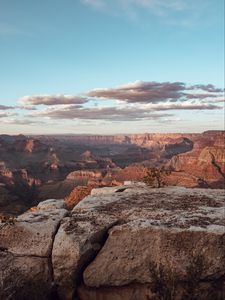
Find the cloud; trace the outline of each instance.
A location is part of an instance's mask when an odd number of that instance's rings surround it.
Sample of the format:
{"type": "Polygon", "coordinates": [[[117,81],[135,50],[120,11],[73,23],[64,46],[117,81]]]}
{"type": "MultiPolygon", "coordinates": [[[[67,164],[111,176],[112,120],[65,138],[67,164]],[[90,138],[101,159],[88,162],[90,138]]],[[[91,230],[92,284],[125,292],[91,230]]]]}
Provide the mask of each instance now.
{"type": "MultiPolygon", "coordinates": [[[[22,125],[49,124],[53,122],[60,124],[64,124],[64,120],[68,120],[70,123],[76,121],[82,126],[82,122],[89,122],[99,124],[99,122],[122,122],[142,122],[153,121],[169,123],[180,119],[180,111],[209,111],[212,115],[212,111],[216,111],[223,108],[222,102],[224,101],[223,94],[223,90],[211,84],[204,85],[200,84],[192,85],[188,85],[182,82],[159,82],[151,81],[147,82],[141,81],[137,81],[111,88],[100,88],[89,91],[81,95],[42,95],[26,96],[19,99],[20,106],[16,106],[13,108],[22,109],[18,118],[12,118],[13,114],[8,112],[2,112],[0,115],[4,123],[22,125]],[[39,108],[39,105],[48,106],[39,108]]],[[[5,110],[10,106],[1,106],[5,110]]]]}
{"type": "Polygon", "coordinates": [[[83,104],[87,102],[88,100],[85,98],[81,96],[67,95],[34,95],[32,96],[25,96],[21,98],[20,98],[18,102],[23,106],[32,105],[47,105],[45,106],[58,105],[77,104],[83,104]]]}
{"type": "Polygon", "coordinates": [[[0,110],[6,110],[15,109],[15,107],[13,106],[0,105],[0,110]]]}
{"type": "Polygon", "coordinates": [[[0,118],[6,118],[11,116],[15,116],[18,114],[16,113],[4,112],[0,112],[0,118]]]}
{"type": "Polygon", "coordinates": [[[215,4],[210,0],[198,0],[200,1],[192,0],[110,0],[80,0],[81,3],[87,7],[106,14],[116,17],[126,18],[133,23],[140,26],[146,30],[152,28],[152,19],[157,27],[157,22],[169,26],[177,26],[180,28],[187,28],[192,30],[200,27],[215,23],[215,18],[213,13],[215,10],[215,4]]]}
{"type": "Polygon", "coordinates": [[[183,102],[181,103],[170,103],[154,104],[150,106],[148,106],[148,108],[154,111],[158,111],[173,110],[211,110],[222,109],[222,107],[220,106],[209,103],[191,103],[183,102]]]}
{"type": "Polygon", "coordinates": [[[20,105],[18,106],[15,107],[21,110],[37,110],[37,107],[32,105],[20,105]]]}
{"type": "MultiPolygon", "coordinates": [[[[37,120],[25,119],[8,118],[7,118],[3,120],[2,119],[2,123],[6,124],[15,125],[29,125],[42,124],[46,124],[45,122],[37,120]]],[[[9,117],[8,115],[7,117],[9,117]]]]}
{"type": "Polygon", "coordinates": [[[58,108],[54,109],[48,109],[44,111],[33,113],[32,116],[43,117],[47,117],[51,119],[68,119],[72,120],[76,119],[87,120],[95,120],[116,121],[127,121],[150,120],[154,120],[162,118],[171,116],[171,114],[159,114],[145,109],[131,108],[126,107],[122,108],[115,107],[91,108],[79,108],[75,106],[69,106],[62,109],[58,108]]]}
{"type": "Polygon", "coordinates": [[[216,88],[214,85],[210,84],[205,85],[199,84],[191,86],[190,85],[189,89],[198,89],[204,91],[216,93],[220,93],[224,92],[224,90],[220,88],[216,88]]]}
{"type": "Polygon", "coordinates": [[[212,85],[200,85],[186,86],[186,84],[181,82],[150,82],[137,81],[130,83],[113,88],[100,88],[92,90],[87,92],[87,96],[92,97],[103,99],[113,99],[127,102],[128,103],[157,103],[162,101],[167,102],[186,101],[190,99],[195,99],[199,100],[213,97],[217,97],[221,96],[222,89],[217,88],[212,85]]]}
{"type": "Polygon", "coordinates": [[[216,104],[220,103],[224,103],[225,101],[225,99],[223,98],[216,98],[214,99],[209,99],[203,100],[203,103],[209,103],[213,104],[218,103],[216,104]]]}
{"type": "Polygon", "coordinates": [[[86,5],[91,6],[98,9],[102,9],[106,8],[108,4],[103,0],[81,0],[81,4],[82,3],[86,5]]]}
{"type": "Polygon", "coordinates": [[[105,107],[82,107],[73,105],[69,105],[61,107],[56,107],[50,108],[40,111],[34,112],[27,115],[29,116],[41,118],[45,118],[59,120],[93,120],[114,121],[118,121],[122,122],[125,121],[158,120],[162,120],[170,118],[175,115],[168,113],[164,113],[164,111],[187,110],[214,110],[222,108],[219,106],[208,103],[191,103],[183,102],[181,103],[169,103],[147,104],[143,104],[142,107],[136,105],[132,106],[128,105],[120,107],[121,106],[105,107]]]}
{"type": "Polygon", "coordinates": [[[116,11],[119,13],[123,12],[127,14],[131,12],[131,10],[134,14],[138,9],[143,9],[147,10],[151,13],[153,14],[160,15],[168,14],[169,11],[181,11],[185,10],[189,7],[188,6],[185,0],[169,0],[171,1],[165,0],[115,0],[111,1],[107,0],[80,0],[81,2],[82,3],[86,5],[102,11],[112,12],[116,11]]]}
{"type": "Polygon", "coordinates": [[[0,111],[0,118],[4,118],[9,116],[8,115],[7,113],[1,113],[0,111]]]}

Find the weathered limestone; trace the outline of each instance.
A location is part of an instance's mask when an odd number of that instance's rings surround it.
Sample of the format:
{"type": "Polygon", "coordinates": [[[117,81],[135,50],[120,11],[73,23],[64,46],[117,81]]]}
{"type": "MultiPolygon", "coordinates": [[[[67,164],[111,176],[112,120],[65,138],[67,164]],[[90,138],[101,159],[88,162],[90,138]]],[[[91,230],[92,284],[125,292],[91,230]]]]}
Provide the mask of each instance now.
{"type": "Polygon", "coordinates": [[[55,281],[58,287],[58,291],[62,299],[71,299],[77,283],[82,277],[82,272],[87,265],[95,256],[101,248],[106,238],[109,228],[116,224],[117,219],[112,216],[104,216],[100,215],[96,212],[83,209],[79,210],[79,208],[73,212],[72,216],[64,219],[55,238],[52,257],[55,281]]]}
{"type": "Polygon", "coordinates": [[[145,287],[151,285],[153,279],[150,270],[152,264],[162,265],[165,269],[173,273],[183,282],[189,280],[188,268],[191,266],[197,268],[198,259],[204,266],[200,280],[210,282],[215,282],[224,275],[225,263],[224,257],[225,247],[224,190],[214,190],[175,188],[152,189],[142,186],[129,185],[125,186],[96,189],[73,209],[71,218],[65,219],[55,239],[53,250],[53,264],[56,283],[59,287],[60,294],[63,299],[70,299],[78,283],[78,293],[81,300],[97,299],[111,300],[113,293],[115,299],[151,299],[152,289],[145,287]],[[99,243],[100,252],[92,250],[95,243],[99,243]],[[131,297],[134,283],[136,284],[135,294],[137,298],[131,297]],[[80,285],[79,278],[83,272],[84,285],[80,285]],[[100,244],[99,242],[99,233],[103,231],[100,244]],[[105,237],[106,243],[101,247],[105,237]],[[109,236],[105,235],[108,229],[109,236]]]}
{"type": "MultiPolygon", "coordinates": [[[[204,278],[208,278],[215,275],[219,277],[224,274],[225,264],[224,256],[225,250],[225,224],[223,202],[224,191],[216,191],[196,189],[192,190],[188,190],[184,188],[151,189],[143,188],[139,191],[140,195],[135,195],[134,190],[128,187],[128,190],[111,197],[118,201],[112,205],[112,212],[117,209],[118,217],[122,218],[125,224],[114,226],[109,232],[109,236],[104,246],[96,258],[87,268],[84,273],[84,281],[86,285],[91,287],[124,285],[134,282],[144,283],[151,282],[151,276],[149,269],[151,262],[162,263],[167,269],[171,269],[178,274],[180,279],[186,280],[186,268],[193,257],[202,256],[204,263],[208,266],[204,273],[204,278]]],[[[108,204],[101,202],[103,208],[108,204]]],[[[88,201],[87,197],[81,205],[88,201]]],[[[105,194],[104,201],[108,200],[105,194]]],[[[135,192],[139,192],[136,188],[135,192]]]]}
{"type": "Polygon", "coordinates": [[[106,243],[96,258],[87,268],[84,273],[84,281],[86,285],[91,287],[110,286],[121,286],[129,284],[133,282],[142,283],[151,283],[152,280],[150,270],[152,262],[163,265],[165,269],[171,270],[178,275],[180,280],[187,279],[186,269],[193,258],[202,255],[204,260],[204,264],[208,266],[203,275],[203,279],[213,277],[219,277],[224,274],[225,262],[223,261],[225,236],[222,236],[225,230],[213,230],[210,232],[196,228],[190,227],[190,229],[169,229],[162,227],[152,226],[150,222],[144,220],[140,220],[123,225],[114,227],[110,232],[109,237],[106,243]]]}
{"type": "MultiPolygon", "coordinates": [[[[49,200],[39,204],[36,211],[25,213],[17,218],[8,222],[0,223],[0,284],[2,284],[2,291],[8,292],[9,294],[14,293],[12,299],[19,299],[24,296],[26,300],[27,294],[34,292],[29,297],[29,299],[38,299],[39,294],[42,299],[50,293],[53,281],[52,274],[51,256],[54,237],[58,229],[61,219],[66,216],[67,212],[64,208],[64,200],[49,200]],[[26,283],[26,287],[22,289],[24,282],[26,283]]],[[[0,298],[7,299],[7,293],[3,297],[0,293],[0,298]]]]}
{"type": "MultiPolygon", "coordinates": [[[[0,224],[0,283],[5,288],[10,287],[10,282],[14,286],[25,286],[26,290],[35,283],[34,289],[41,300],[45,300],[50,292],[53,285],[57,288],[57,292],[61,300],[143,300],[164,299],[158,292],[155,287],[164,284],[161,293],[172,289],[176,291],[172,299],[177,300],[186,299],[187,293],[192,294],[199,300],[224,300],[225,283],[225,221],[224,190],[198,189],[189,189],[177,187],[170,187],[155,189],[139,184],[128,184],[123,186],[97,189],[92,190],[91,194],[76,205],[73,210],[69,213],[64,209],[65,205],[64,201],[50,200],[40,203],[34,212],[29,212],[18,217],[14,223],[10,222],[0,224]]],[[[29,299],[36,299],[31,292],[29,299]]]]}

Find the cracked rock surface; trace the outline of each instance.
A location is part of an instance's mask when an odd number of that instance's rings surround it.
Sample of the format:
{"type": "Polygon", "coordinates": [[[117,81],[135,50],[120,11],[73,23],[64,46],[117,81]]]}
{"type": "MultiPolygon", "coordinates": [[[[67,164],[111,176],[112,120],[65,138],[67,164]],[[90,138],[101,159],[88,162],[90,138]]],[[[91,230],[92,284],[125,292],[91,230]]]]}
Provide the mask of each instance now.
{"type": "MultiPolygon", "coordinates": [[[[169,187],[158,189],[149,188],[140,184],[132,184],[124,186],[96,189],[92,190],[91,195],[83,199],[69,214],[64,208],[64,201],[50,200],[39,203],[37,211],[20,215],[14,224],[0,224],[0,268],[9,271],[0,273],[1,278],[15,280],[13,273],[16,269],[26,275],[26,283],[33,279],[39,279],[41,283],[46,285],[46,291],[50,291],[52,284],[57,288],[57,293],[60,299],[99,300],[142,300],[157,299],[154,289],[155,279],[152,270],[161,268],[174,277],[179,284],[178,293],[174,296],[175,300],[185,299],[186,286],[191,286],[193,279],[198,280],[198,284],[194,287],[199,294],[197,299],[222,300],[224,295],[225,259],[225,221],[224,190],[196,189],[189,189],[177,187],[169,187]],[[198,270],[197,274],[192,274],[194,270],[198,270]]],[[[47,293],[40,298],[47,299],[47,293]]],[[[31,296],[27,299],[37,299],[31,296]]]]}
{"type": "MultiPolygon", "coordinates": [[[[211,299],[206,294],[215,288],[211,287],[218,281],[224,286],[225,264],[225,221],[224,190],[216,190],[174,188],[150,189],[146,187],[124,187],[115,188],[105,189],[93,190],[92,195],[86,198],[73,210],[84,209],[90,212],[97,211],[101,215],[116,217],[118,224],[109,230],[107,240],[93,261],[88,265],[83,274],[83,285],[79,287],[80,299],[154,299],[151,295],[151,287],[146,289],[147,285],[152,283],[151,265],[155,264],[174,274],[179,281],[184,282],[190,281],[190,266],[196,270],[200,268],[198,261],[203,265],[199,281],[205,284],[204,288],[203,299],[211,299]],[[133,297],[131,291],[133,289],[133,297]]],[[[177,299],[184,299],[183,296],[177,296],[177,299]]]]}
{"type": "Polygon", "coordinates": [[[51,256],[54,237],[58,229],[61,219],[66,216],[67,211],[63,200],[48,200],[39,204],[35,212],[29,212],[19,216],[13,223],[0,223],[0,299],[21,299],[39,299],[48,297],[53,282],[51,256]],[[24,290],[21,295],[22,288],[24,290]]]}

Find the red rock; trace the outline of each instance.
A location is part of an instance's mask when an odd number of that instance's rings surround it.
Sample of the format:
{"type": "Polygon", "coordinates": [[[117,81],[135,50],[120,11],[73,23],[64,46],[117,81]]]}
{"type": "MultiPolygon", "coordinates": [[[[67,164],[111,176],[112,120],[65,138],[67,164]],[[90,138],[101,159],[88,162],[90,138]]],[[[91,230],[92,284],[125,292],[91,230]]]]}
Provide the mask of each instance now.
{"type": "Polygon", "coordinates": [[[94,188],[91,186],[77,186],[69,195],[69,196],[65,198],[65,202],[68,208],[68,209],[72,210],[74,206],[80,202],[83,199],[91,193],[91,190],[94,188]]]}

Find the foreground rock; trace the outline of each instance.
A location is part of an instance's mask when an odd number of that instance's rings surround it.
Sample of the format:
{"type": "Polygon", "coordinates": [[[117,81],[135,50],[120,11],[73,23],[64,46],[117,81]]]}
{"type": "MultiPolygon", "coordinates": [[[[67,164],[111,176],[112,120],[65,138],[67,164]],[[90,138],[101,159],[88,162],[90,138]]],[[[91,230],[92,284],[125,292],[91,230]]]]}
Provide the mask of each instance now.
{"type": "Polygon", "coordinates": [[[155,280],[164,281],[155,275],[162,268],[169,286],[173,276],[174,284],[178,285],[176,299],[185,299],[185,294],[189,288],[189,284],[197,269],[196,286],[189,293],[199,293],[200,289],[204,299],[210,299],[211,292],[222,293],[222,287],[215,289],[214,285],[223,283],[225,264],[224,256],[225,250],[225,224],[223,207],[224,191],[220,190],[213,190],[174,188],[150,189],[146,187],[133,185],[92,190],[91,195],[87,197],[74,208],[70,218],[65,219],[56,236],[53,249],[53,263],[55,278],[62,299],[70,299],[77,290],[78,299],[88,300],[93,299],[115,299],[152,299],[158,295],[154,293],[155,280]]]}
{"type": "MultiPolygon", "coordinates": [[[[64,203],[52,200],[39,204],[36,211],[19,217],[14,224],[2,224],[0,231],[0,263],[4,287],[8,287],[4,281],[12,282],[17,285],[17,278],[21,279],[25,287],[34,285],[41,292],[38,299],[47,299],[53,285],[57,288],[56,292],[60,299],[97,300],[137,300],[171,299],[178,300],[189,299],[220,300],[224,299],[225,285],[225,243],[224,190],[196,189],[190,189],[174,187],[155,189],[148,188],[142,184],[133,184],[130,181],[129,185],[92,190],[90,195],[77,204],[69,214],[64,209],[64,203]],[[16,271],[23,272],[24,276],[12,276],[16,271]]],[[[29,297],[21,299],[35,299],[32,292],[29,297]]]]}
{"type": "Polygon", "coordinates": [[[64,209],[65,205],[63,200],[48,200],[38,205],[35,211],[24,214],[15,219],[11,219],[0,224],[0,299],[45,299],[50,295],[53,284],[53,273],[51,260],[51,256],[54,237],[58,229],[61,219],[66,216],[67,210],[64,209]]]}

